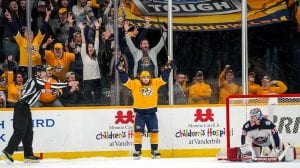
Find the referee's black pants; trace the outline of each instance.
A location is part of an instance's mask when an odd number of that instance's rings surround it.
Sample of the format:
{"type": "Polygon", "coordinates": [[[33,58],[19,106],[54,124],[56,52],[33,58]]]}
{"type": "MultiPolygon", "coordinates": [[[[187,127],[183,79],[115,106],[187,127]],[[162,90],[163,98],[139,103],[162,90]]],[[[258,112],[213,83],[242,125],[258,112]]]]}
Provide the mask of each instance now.
{"type": "Polygon", "coordinates": [[[33,138],[32,118],[30,108],[28,104],[24,102],[20,101],[15,104],[14,108],[14,112],[13,125],[14,130],[13,134],[10,139],[7,146],[4,150],[10,154],[13,154],[14,152],[17,148],[21,141],[22,141],[23,146],[24,150],[24,157],[33,156],[32,144],[33,138]]]}

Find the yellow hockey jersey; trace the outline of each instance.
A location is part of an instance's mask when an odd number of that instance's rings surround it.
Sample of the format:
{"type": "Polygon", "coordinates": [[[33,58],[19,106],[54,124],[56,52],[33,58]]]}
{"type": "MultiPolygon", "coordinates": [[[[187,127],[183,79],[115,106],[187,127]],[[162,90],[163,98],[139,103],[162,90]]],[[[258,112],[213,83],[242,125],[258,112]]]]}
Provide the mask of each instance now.
{"type": "Polygon", "coordinates": [[[144,85],[142,85],[141,81],[137,79],[133,80],[129,79],[128,80],[124,85],[125,86],[132,90],[133,100],[133,107],[137,109],[148,109],[153,108],[157,106],[158,98],[158,91],[159,87],[167,83],[161,78],[153,78],[152,80],[151,78],[150,84],[146,86],[144,85]]]}
{"type": "MultiPolygon", "coordinates": [[[[31,57],[32,62],[32,66],[35,67],[38,65],[42,65],[41,54],[40,56],[39,49],[41,44],[44,38],[44,34],[43,36],[40,31],[39,31],[37,35],[36,35],[31,43],[31,50],[32,54],[31,57]]],[[[20,34],[20,32],[18,32],[18,33],[15,37],[15,39],[19,47],[20,51],[20,57],[19,66],[26,66],[30,65],[28,63],[27,44],[27,39],[20,34]]]]}

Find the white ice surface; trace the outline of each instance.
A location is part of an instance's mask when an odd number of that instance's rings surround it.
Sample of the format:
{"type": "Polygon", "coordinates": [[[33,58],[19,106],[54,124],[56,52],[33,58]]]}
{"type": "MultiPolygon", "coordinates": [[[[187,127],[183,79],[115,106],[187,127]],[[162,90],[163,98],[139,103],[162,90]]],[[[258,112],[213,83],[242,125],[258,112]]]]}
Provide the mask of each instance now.
{"type": "Polygon", "coordinates": [[[227,162],[228,161],[217,161],[216,158],[163,158],[154,160],[149,158],[143,158],[140,160],[134,160],[129,157],[110,158],[98,157],[93,158],[85,158],[69,160],[57,159],[44,159],[39,163],[24,163],[20,161],[15,161],[13,164],[9,165],[1,159],[0,162],[0,168],[63,168],[300,168],[300,159],[292,162],[284,162],[262,163],[263,162],[255,163],[227,162]]]}

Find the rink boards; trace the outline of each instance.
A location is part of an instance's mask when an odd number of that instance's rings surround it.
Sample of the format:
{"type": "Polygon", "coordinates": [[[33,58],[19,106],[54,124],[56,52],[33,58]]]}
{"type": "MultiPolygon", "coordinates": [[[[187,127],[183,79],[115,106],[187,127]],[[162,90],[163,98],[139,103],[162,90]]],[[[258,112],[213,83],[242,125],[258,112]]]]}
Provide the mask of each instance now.
{"type": "MultiPolygon", "coordinates": [[[[46,157],[70,158],[99,156],[106,156],[110,157],[119,156],[129,156],[133,149],[133,131],[134,113],[130,107],[119,107],[115,108],[107,107],[80,107],[75,108],[33,108],[32,112],[34,132],[34,136],[33,147],[35,152],[41,153],[46,157]]],[[[159,147],[163,157],[197,157],[201,156],[206,157],[211,156],[215,156],[220,149],[226,147],[225,128],[225,106],[219,105],[211,106],[160,106],[158,110],[159,126],[159,147]]],[[[4,148],[8,142],[13,130],[12,125],[13,109],[3,109],[0,113],[0,149],[4,148]]],[[[279,133],[287,139],[294,140],[300,139],[299,129],[300,114],[291,115],[292,123],[287,124],[279,133]],[[286,130],[294,130],[292,132],[286,130]]],[[[144,133],[143,142],[144,155],[149,155],[150,144],[148,134],[144,133]]],[[[295,140],[294,145],[298,148],[300,147],[300,142],[295,140]]],[[[239,121],[241,129],[244,121],[239,121]]],[[[300,108],[296,105],[295,108],[300,108]]],[[[232,132],[233,135],[237,133],[232,132]]]]}

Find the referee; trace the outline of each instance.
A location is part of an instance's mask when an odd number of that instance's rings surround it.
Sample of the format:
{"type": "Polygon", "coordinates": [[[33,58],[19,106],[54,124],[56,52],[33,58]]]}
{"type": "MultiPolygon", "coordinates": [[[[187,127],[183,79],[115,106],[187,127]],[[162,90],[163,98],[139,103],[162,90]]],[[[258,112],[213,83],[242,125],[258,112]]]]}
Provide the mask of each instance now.
{"type": "Polygon", "coordinates": [[[1,152],[4,154],[0,154],[1,157],[9,163],[13,163],[14,161],[12,157],[13,154],[22,140],[22,142],[24,149],[24,163],[39,163],[40,158],[33,155],[32,143],[33,139],[33,132],[32,117],[30,107],[35,104],[42,92],[51,92],[51,89],[59,89],[67,86],[67,83],[51,83],[50,88],[45,87],[46,82],[44,80],[34,77],[29,79],[28,79],[24,85],[24,89],[21,96],[20,100],[16,103],[14,107],[13,126],[14,130],[13,134],[10,139],[6,148],[1,152]]]}

